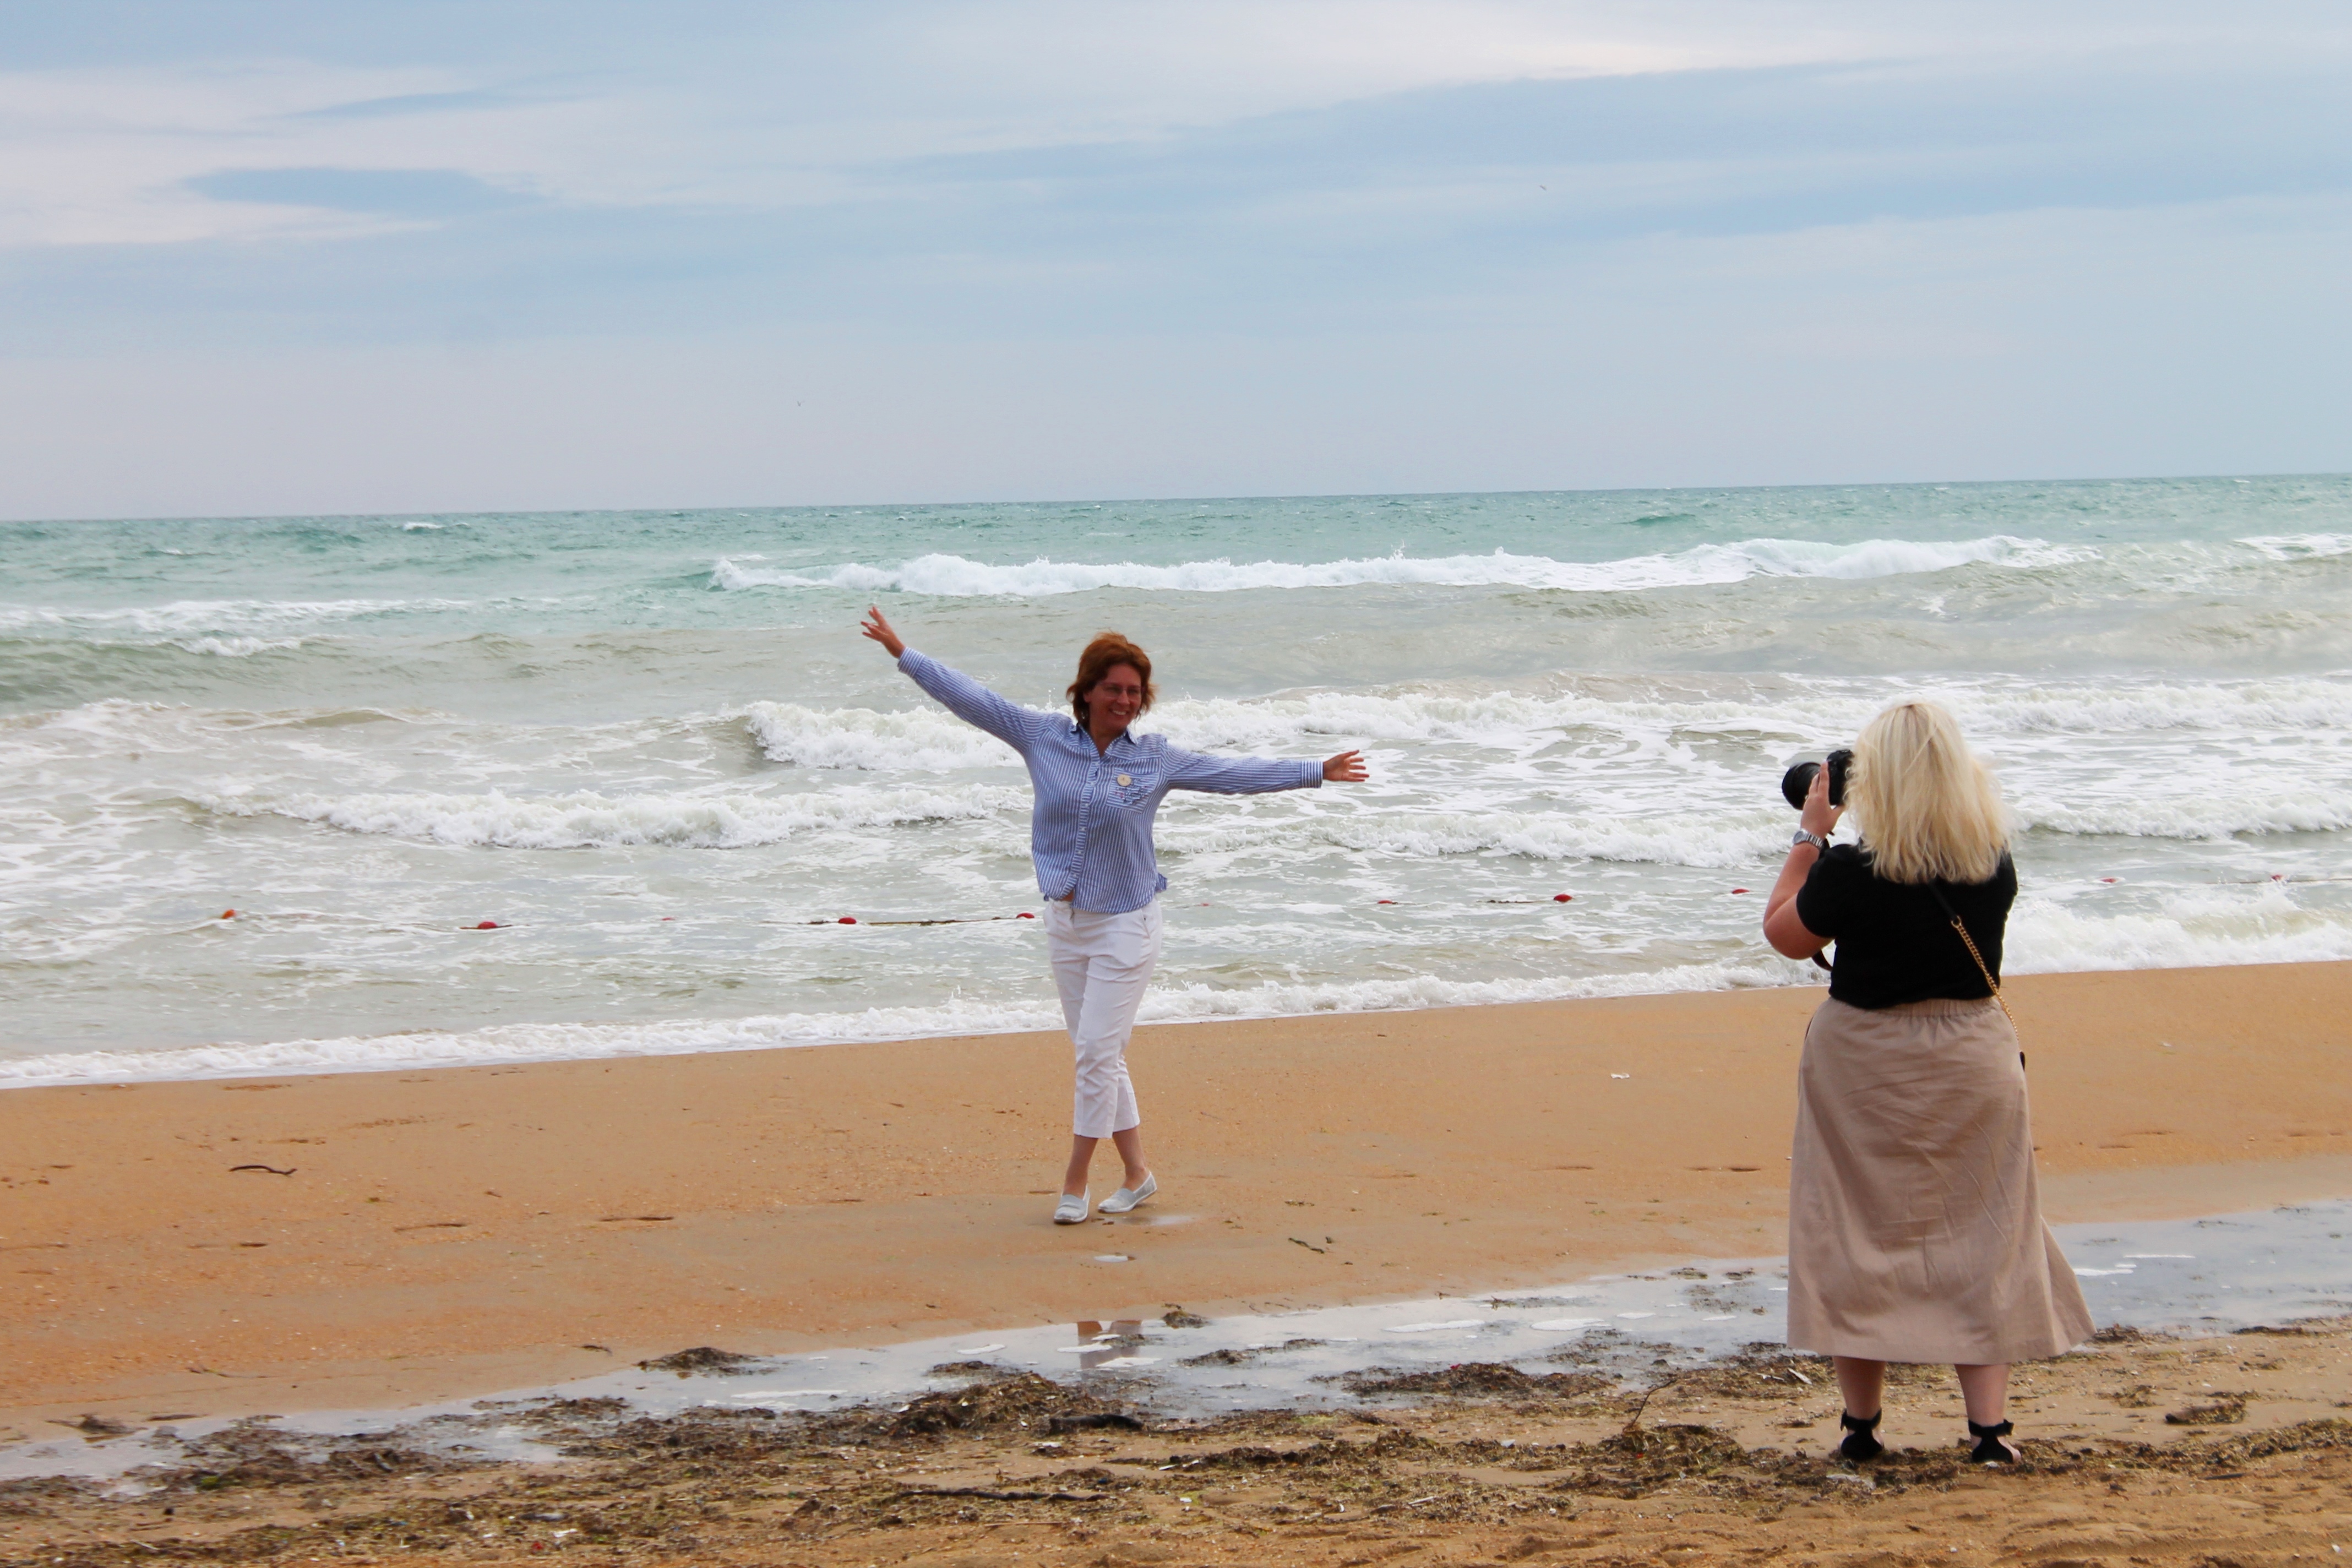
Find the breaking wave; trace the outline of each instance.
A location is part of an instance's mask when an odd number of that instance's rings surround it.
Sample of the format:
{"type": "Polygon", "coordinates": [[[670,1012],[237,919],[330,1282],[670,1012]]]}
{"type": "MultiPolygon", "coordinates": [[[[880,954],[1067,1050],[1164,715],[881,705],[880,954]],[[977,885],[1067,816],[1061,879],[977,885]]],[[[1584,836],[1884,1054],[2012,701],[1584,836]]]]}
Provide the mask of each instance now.
{"type": "Polygon", "coordinates": [[[503,795],[358,794],[351,795],[194,796],[194,804],[214,814],[239,816],[278,816],[351,832],[471,847],[518,849],[570,849],[656,846],[730,849],[777,843],[809,832],[939,821],[986,819],[1027,803],[1021,792],[993,788],[956,792],[898,789],[762,795],[745,794],[608,795],[589,792],[530,798],[503,795]]]}
{"type": "Polygon", "coordinates": [[[1433,558],[1394,556],[1303,563],[1269,560],[1240,564],[1223,559],[1170,564],[1059,563],[1042,558],[1019,566],[989,564],[950,554],[927,554],[891,567],[855,563],[812,572],[768,569],[722,556],[711,571],[712,586],[731,591],[772,588],[898,592],[942,596],[1045,596],[1112,588],[1188,593],[1340,587],[1358,585],[1505,586],[1589,592],[1616,592],[1730,584],[1759,576],[1859,579],[1937,572],[1979,563],[2022,569],[2097,560],[2096,549],[1998,535],[1957,542],[1866,541],[1841,545],[1785,539],[1761,539],[1593,563],[1507,552],[1433,558]]]}

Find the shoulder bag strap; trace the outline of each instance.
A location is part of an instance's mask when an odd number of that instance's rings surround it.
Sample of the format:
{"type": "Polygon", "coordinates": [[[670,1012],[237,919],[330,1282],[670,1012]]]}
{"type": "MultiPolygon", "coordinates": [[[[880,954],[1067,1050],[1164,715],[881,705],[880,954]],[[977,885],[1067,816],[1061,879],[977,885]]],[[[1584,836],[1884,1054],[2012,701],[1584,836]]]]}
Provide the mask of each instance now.
{"type": "Polygon", "coordinates": [[[1948,917],[1951,925],[1978,967],[1994,999],[2011,1026],[2013,1034],[2017,1032],[2014,1017],[2002,995],[2000,984],[1992,975],[1965,924],[1937,882],[1930,881],[1927,885],[1948,917]]]}

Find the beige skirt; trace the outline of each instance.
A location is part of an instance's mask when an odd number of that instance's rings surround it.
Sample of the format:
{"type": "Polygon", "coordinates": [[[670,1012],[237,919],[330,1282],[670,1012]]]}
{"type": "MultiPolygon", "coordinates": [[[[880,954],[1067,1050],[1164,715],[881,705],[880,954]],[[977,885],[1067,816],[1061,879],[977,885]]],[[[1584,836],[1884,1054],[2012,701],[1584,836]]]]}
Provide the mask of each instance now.
{"type": "Polygon", "coordinates": [[[1928,1001],[1869,1011],[1829,999],[1813,1015],[1801,1059],[1790,1186],[1789,1344],[1818,1352],[1900,1363],[2003,1363],[2057,1355],[2087,1339],[2094,1326],[2077,1282],[2040,1212],[2025,1079],[2015,1034],[1994,1001],[1928,1001]]]}

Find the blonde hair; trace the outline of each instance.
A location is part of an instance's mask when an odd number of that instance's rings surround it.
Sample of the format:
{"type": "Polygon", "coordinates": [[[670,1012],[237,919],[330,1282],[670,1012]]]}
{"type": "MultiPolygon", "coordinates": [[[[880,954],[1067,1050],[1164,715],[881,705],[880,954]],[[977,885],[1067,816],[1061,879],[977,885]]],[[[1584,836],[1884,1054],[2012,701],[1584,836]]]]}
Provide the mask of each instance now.
{"type": "Polygon", "coordinates": [[[1895,883],[1916,884],[1935,880],[1974,884],[1994,876],[2008,844],[2010,822],[1996,783],[1987,767],[1970,752],[1951,713],[1932,701],[1909,701],[1889,707],[1871,721],[1855,742],[1844,795],[1878,876],[1895,883]]]}

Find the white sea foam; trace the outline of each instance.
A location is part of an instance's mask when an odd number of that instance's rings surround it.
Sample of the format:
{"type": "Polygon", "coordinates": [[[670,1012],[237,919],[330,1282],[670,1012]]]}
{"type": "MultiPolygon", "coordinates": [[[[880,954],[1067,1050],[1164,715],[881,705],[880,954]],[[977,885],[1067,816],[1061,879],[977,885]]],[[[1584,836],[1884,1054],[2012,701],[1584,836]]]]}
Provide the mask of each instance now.
{"type": "Polygon", "coordinates": [[[2004,973],[2027,973],[2243,964],[2336,962],[2352,958],[2352,921],[2341,912],[2305,908],[2281,884],[2256,887],[2174,889],[2158,910],[2098,914],[2079,903],[2028,895],[2019,898],[2004,939],[2004,973]]]}
{"type": "Polygon", "coordinates": [[[2165,731],[2284,732],[2352,725],[2352,678],[2316,678],[2188,683],[2117,680],[2037,683],[1978,679],[1772,681],[1753,695],[1690,696],[1664,682],[1653,694],[1627,690],[1628,681],[1594,683],[1600,689],[1536,694],[1506,689],[1474,692],[1394,689],[1384,691],[1318,691],[1258,699],[1175,701],[1156,708],[1149,722],[1181,744],[1198,748],[1250,749],[1331,737],[1410,742],[1469,742],[1518,749],[1531,738],[1578,729],[1694,729],[1767,734],[1847,735],[1897,697],[1931,696],[1951,708],[1973,740],[2063,733],[2115,735],[2165,731]]]}
{"type": "Polygon", "coordinates": [[[2352,534],[2321,533],[2300,533],[2247,537],[2237,542],[2254,549],[2271,560],[2290,561],[2335,557],[2352,553],[2352,534]]]}
{"type": "Polygon", "coordinates": [[[1019,792],[992,786],[958,792],[903,789],[764,795],[733,793],[608,795],[589,792],[535,797],[487,795],[390,794],[252,795],[191,795],[195,804],[219,815],[247,816],[276,816],[351,832],[476,847],[520,849],[568,849],[657,845],[707,848],[739,848],[778,842],[813,831],[896,826],[915,822],[982,819],[1026,805],[1019,792]]]}
{"type": "Polygon", "coordinates": [[[1094,563],[1036,560],[1018,565],[988,564],[949,554],[928,554],[890,567],[855,563],[812,572],[760,568],[723,556],[713,564],[712,585],[727,590],[823,588],[952,596],[1045,596],[1112,588],[1187,593],[1340,587],[1356,585],[1499,586],[1605,592],[1731,584],[1759,575],[1857,579],[1930,573],[1978,563],[2023,569],[2097,560],[2095,549],[2000,535],[1945,542],[1874,540],[1844,544],[1766,538],[1591,563],[1507,552],[1433,558],[1388,557],[1300,563],[1268,560],[1237,564],[1226,558],[1160,565],[1129,562],[1094,563]]]}
{"type": "Polygon", "coordinates": [[[2273,792],[2232,787],[2169,799],[2150,795],[2085,802],[2046,800],[2020,802],[2016,812],[2021,826],[2044,831],[2084,836],[2102,835],[2190,840],[2219,840],[2241,835],[2338,831],[2352,826],[2352,790],[2330,790],[2284,784],[2273,792]]]}
{"type": "MultiPolygon", "coordinates": [[[[800,1014],[621,1025],[525,1023],[478,1029],[218,1045],[169,1050],[64,1053],[0,1059],[0,1088],[65,1082],[314,1073],[474,1063],[698,1053],[1060,1028],[1059,1010],[1046,1004],[992,1005],[958,1000],[929,1006],[877,1008],[860,1013],[800,1014]]],[[[1426,977],[1357,984],[1221,989],[1202,985],[1154,989],[1146,998],[1144,1022],[1385,1011],[1432,1006],[1718,988],[1737,984],[1784,984],[1801,973],[1797,967],[1768,957],[1749,963],[1689,966],[1648,974],[1534,981],[1449,982],[1426,977]]]]}
{"type": "Polygon", "coordinates": [[[1546,813],[1493,810],[1475,814],[1403,810],[1262,820],[1219,816],[1199,822],[1171,822],[1158,836],[1163,849],[1190,856],[1281,853],[1292,858],[1325,847],[1409,858],[1440,858],[1493,852],[1542,861],[1581,859],[1716,868],[1749,868],[1788,846],[1789,813],[1760,805],[1754,809],[1719,814],[1675,813],[1633,816],[1601,816],[1566,810],[1546,813]]]}
{"type": "Polygon", "coordinates": [[[744,710],[744,725],[770,759],[808,767],[887,771],[942,771],[1016,763],[1019,758],[1007,745],[933,706],[884,712],[867,709],[814,709],[788,703],[758,701],[744,710]]]}
{"type": "Polygon", "coordinates": [[[301,647],[303,638],[274,638],[243,636],[221,637],[205,636],[192,638],[171,639],[170,645],[189,652],[225,658],[247,658],[261,653],[289,650],[301,647]]]}
{"type": "Polygon", "coordinates": [[[332,600],[190,600],[106,609],[66,608],[43,605],[0,604],[0,631],[50,629],[67,630],[128,631],[168,637],[177,634],[263,633],[290,626],[483,607],[469,601],[441,598],[415,599],[354,599],[332,600]]]}
{"type": "MultiPolygon", "coordinates": [[[[171,1050],[66,1052],[0,1059],[0,1088],[63,1083],[313,1073],[482,1063],[698,1053],[1060,1028],[1059,1013],[1041,997],[1034,1002],[994,1003],[956,999],[931,1005],[635,1024],[520,1023],[478,1029],[221,1044],[171,1050]]],[[[2185,889],[2161,912],[2100,916],[2063,900],[2021,898],[2009,927],[2005,969],[2016,973],[2221,964],[2336,961],[2352,958],[2352,920],[2301,908],[2283,887],[2185,889]]],[[[1738,960],[1597,975],[1454,981],[1432,976],[1227,987],[1201,983],[1154,985],[1140,1016],[1146,1023],[1400,1011],[1431,1007],[1814,984],[1816,971],[1765,953],[1759,947],[1738,960]]]]}

